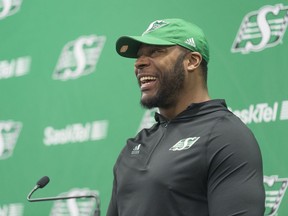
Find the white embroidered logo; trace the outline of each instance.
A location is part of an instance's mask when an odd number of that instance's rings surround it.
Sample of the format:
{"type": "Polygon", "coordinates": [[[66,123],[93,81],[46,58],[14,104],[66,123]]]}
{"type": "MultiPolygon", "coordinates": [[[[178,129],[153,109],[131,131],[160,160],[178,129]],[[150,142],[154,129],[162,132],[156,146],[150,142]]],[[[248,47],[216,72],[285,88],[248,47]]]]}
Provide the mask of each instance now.
{"type": "Polygon", "coordinates": [[[141,153],[140,152],[140,150],[141,144],[138,144],[138,145],[134,147],[131,153],[133,155],[141,153]]]}
{"type": "Polygon", "coordinates": [[[192,145],[196,143],[196,141],[200,139],[200,137],[188,137],[190,138],[183,139],[179,141],[173,146],[168,150],[174,151],[178,151],[185,150],[189,149],[192,145]]]}
{"type": "Polygon", "coordinates": [[[195,42],[193,38],[189,38],[184,42],[187,44],[195,48],[196,46],[195,42]]]}
{"type": "Polygon", "coordinates": [[[147,30],[144,31],[142,35],[149,33],[153,31],[169,24],[168,22],[161,20],[157,20],[153,22],[148,26],[147,30]]]}

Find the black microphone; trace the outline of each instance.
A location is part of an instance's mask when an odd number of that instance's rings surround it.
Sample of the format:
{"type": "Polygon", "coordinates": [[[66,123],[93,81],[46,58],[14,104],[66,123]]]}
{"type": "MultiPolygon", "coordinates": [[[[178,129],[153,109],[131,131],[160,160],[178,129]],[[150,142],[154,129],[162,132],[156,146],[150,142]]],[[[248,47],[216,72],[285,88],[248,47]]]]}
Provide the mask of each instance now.
{"type": "Polygon", "coordinates": [[[68,196],[59,196],[55,197],[37,198],[31,199],[32,194],[38,189],[40,188],[44,188],[49,182],[50,180],[48,176],[43,176],[36,184],[36,185],[27,196],[27,200],[30,202],[48,201],[57,200],[73,199],[88,198],[94,198],[96,201],[96,208],[94,212],[94,216],[100,216],[100,199],[98,195],[94,193],[86,194],[86,195],[68,196]]]}
{"type": "Polygon", "coordinates": [[[36,186],[40,187],[38,188],[43,188],[44,187],[48,184],[50,180],[48,176],[45,176],[41,178],[36,184],[36,186]]]}

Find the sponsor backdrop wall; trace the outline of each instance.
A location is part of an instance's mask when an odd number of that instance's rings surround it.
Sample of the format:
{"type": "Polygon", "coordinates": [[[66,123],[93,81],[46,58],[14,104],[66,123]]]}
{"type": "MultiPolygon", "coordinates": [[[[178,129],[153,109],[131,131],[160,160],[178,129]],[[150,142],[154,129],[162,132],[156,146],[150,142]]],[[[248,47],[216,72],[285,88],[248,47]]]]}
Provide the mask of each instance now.
{"type": "Polygon", "coordinates": [[[133,72],[134,60],[122,58],[115,53],[115,42],[119,36],[127,34],[141,34],[149,23],[157,19],[179,17],[196,23],[203,28],[210,43],[211,59],[209,66],[209,88],[212,98],[225,98],[230,109],[244,121],[257,137],[263,154],[266,196],[266,215],[288,216],[288,196],[287,187],[288,179],[287,158],[288,142],[287,138],[288,124],[288,1],[263,0],[259,1],[244,0],[240,1],[223,0],[217,1],[185,1],[149,0],[142,2],[128,0],[110,1],[75,0],[49,1],[27,0],[0,0],[0,173],[0,216],[79,215],[95,211],[95,199],[90,199],[31,203],[26,200],[27,195],[41,177],[47,175],[51,180],[47,186],[34,194],[32,198],[62,195],[81,195],[93,192],[100,195],[102,216],[106,214],[112,186],[112,169],[116,159],[127,138],[135,135],[140,128],[147,127],[153,123],[153,114],[156,110],[146,111],[139,106],[139,91],[133,72]]]}

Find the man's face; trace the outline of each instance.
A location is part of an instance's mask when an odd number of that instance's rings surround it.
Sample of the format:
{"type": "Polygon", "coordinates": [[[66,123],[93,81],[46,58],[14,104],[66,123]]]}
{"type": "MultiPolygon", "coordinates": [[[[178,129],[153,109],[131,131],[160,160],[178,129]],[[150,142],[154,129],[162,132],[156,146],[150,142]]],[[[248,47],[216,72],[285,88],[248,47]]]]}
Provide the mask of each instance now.
{"type": "Polygon", "coordinates": [[[185,77],[185,73],[183,63],[184,57],[185,59],[185,54],[181,48],[177,46],[156,46],[144,45],[140,47],[138,53],[138,57],[135,64],[135,71],[142,94],[141,99],[141,103],[143,107],[148,108],[158,107],[161,108],[168,108],[173,107],[176,103],[182,89],[183,89],[185,77]]]}

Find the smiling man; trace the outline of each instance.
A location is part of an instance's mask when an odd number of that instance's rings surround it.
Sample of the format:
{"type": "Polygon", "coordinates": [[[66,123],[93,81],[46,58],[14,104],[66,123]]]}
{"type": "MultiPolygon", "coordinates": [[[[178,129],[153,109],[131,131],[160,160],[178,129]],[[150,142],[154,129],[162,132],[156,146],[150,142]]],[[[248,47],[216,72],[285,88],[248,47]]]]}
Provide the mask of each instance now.
{"type": "Polygon", "coordinates": [[[263,216],[265,195],[263,183],[262,159],[257,141],[250,130],[232,113],[228,110],[225,101],[220,99],[210,99],[207,86],[207,76],[209,57],[208,44],[203,32],[198,26],[180,19],[155,20],[141,36],[123,36],[117,40],[116,49],[121,56],[136,59],[135,66],[135,74],[138,81],[141,93],[141,104],[147,109],[158,107],[160,112],[155,114],[156,123],[150,128],[141,130],[135,138],[128,139],[127,143],[119,156],[114,168],[114,179],[113,190],[107,216],[263,216]]]}

